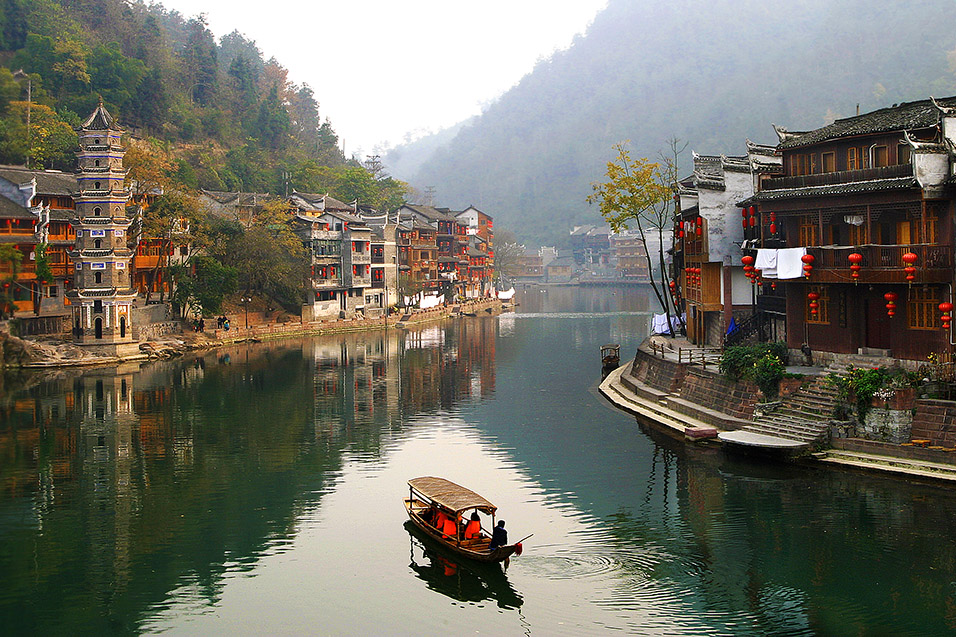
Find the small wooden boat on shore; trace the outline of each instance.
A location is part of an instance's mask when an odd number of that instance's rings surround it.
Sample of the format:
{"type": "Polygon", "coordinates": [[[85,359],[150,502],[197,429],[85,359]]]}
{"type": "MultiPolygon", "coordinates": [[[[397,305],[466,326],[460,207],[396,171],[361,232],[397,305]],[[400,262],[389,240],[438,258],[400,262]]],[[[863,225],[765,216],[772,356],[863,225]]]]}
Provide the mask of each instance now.
{"type": "Polygon", "coordinates": [[[617,368],[620,364],[620,345],[616,344],[609,344],[601,346],[601,354],[602,366],[605,367],[617,368]]]}
{"type": "Polygon", "coordinates": [[[441,546],[456,554],[482,562],[501,562],[515,554],[520,555],[522,547],[520,542],[490,549],[491,532],[481,527],[480,523],[475,527],[468,512],[476,512],[491,516],[491,528],[495,527],[495,515],[497,507],[481,496],[468,489],[442,478],[432,477],[420,477],[408,481],[409,497],[403,500],[406,511],[412,523],[441,546]]]}

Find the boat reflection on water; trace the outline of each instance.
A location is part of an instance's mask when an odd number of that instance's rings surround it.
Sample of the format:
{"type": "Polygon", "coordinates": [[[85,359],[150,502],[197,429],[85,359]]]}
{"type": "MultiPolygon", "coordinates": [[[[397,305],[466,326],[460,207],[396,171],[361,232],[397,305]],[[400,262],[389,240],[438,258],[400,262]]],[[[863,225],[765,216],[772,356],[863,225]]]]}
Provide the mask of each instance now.
{"type": "Polygon", "coordinates": [[[439,548],[434,541],[427,537],[409,520],[404,525],[410,536],[410,568],[415,572],[417,577],[425,582],[428,588],[458,601],[470,603],[479,603],[486,600],[493,600],[500,609],[519,609],[523,603],[523,599],[511,585],[501,565],[497,563],[483,563],[461,558],[439,548]]]}

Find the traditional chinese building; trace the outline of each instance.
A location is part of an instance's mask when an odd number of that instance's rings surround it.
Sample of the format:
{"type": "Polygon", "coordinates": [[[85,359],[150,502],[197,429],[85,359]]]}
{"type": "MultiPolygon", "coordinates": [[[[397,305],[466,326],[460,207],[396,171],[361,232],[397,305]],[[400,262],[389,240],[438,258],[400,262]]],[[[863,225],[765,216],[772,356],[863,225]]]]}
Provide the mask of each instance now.
{"type": "Polygon", "coordinates": [[[694,153],[694,171],[691,177],[680,182],[677,187],[680,204],[680,218],[676,239],[683,270],[681,285],[687,316],[687,334],[692,343],[720,346],[732,322],[750,313],[752,301],[752,290],[739,259],[744,230],[736,203],[754,192],[750,164],[746,156],[706,155],[694,153]]]}
{"type": "Polygon", "coordinates": [[[79,129],[77,191],[74,198],[76,209],[72,224],[76,232],[74,250],[68,255],[74,264],[74,285],[66,295],[71,302],[74,340],[77,344],[101,346],[116,353],[135,349],[131,320],[133,300],[137,292],[132,288],[129,264],[133,253],[127,246],[127,231],[131,222],[126,216],[128,193],[125,188],[124,150],[121,144],[121,131],[101,102],[79,129]]]}
{"type": "Polygon", "coordinates": [[[759,221],[754,233],[761,249],[754,255],[758,261],[775,263],[774,278],[764,278],[783,292],[788,347],[812,352],[817,361],[844,355],[867,354],[922,361],[931,353],[951,350],[953,334],[947,319],[952,316],[954,209],[954,150],[956,142],[956,97],[910,102],[843,119],[815,130],[799,133],[776,127],[785,175],[763,179],[755,196],[740,202],[745,215],[755,215],[759,221]]]}

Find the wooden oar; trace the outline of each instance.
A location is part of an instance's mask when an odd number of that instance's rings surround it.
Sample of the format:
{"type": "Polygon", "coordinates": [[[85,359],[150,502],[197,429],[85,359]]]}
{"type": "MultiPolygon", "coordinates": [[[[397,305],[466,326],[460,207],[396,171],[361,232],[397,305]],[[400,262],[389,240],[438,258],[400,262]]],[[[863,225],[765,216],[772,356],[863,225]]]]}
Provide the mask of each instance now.
{"type": "Polygon", "coordinates": [[[534,535],[533,533],[523,538],[514,544],[519,544],[523,542],[525,540],[533,536],[534,535]]]}

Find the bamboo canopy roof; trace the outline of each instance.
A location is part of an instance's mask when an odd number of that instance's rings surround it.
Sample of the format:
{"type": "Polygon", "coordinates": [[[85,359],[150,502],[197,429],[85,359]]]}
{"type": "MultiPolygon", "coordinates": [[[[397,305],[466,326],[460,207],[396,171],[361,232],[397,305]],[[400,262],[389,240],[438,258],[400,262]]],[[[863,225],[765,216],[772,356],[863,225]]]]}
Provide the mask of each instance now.
{"type": "Polygon", "coordinates": [[[442,478],[434,477],[420,477],[407,481],[410,487],[434,503],[457,513],[466,509],[477,508],[492,514],[498,508],[481,496],[468,489],[442,478]]]}

